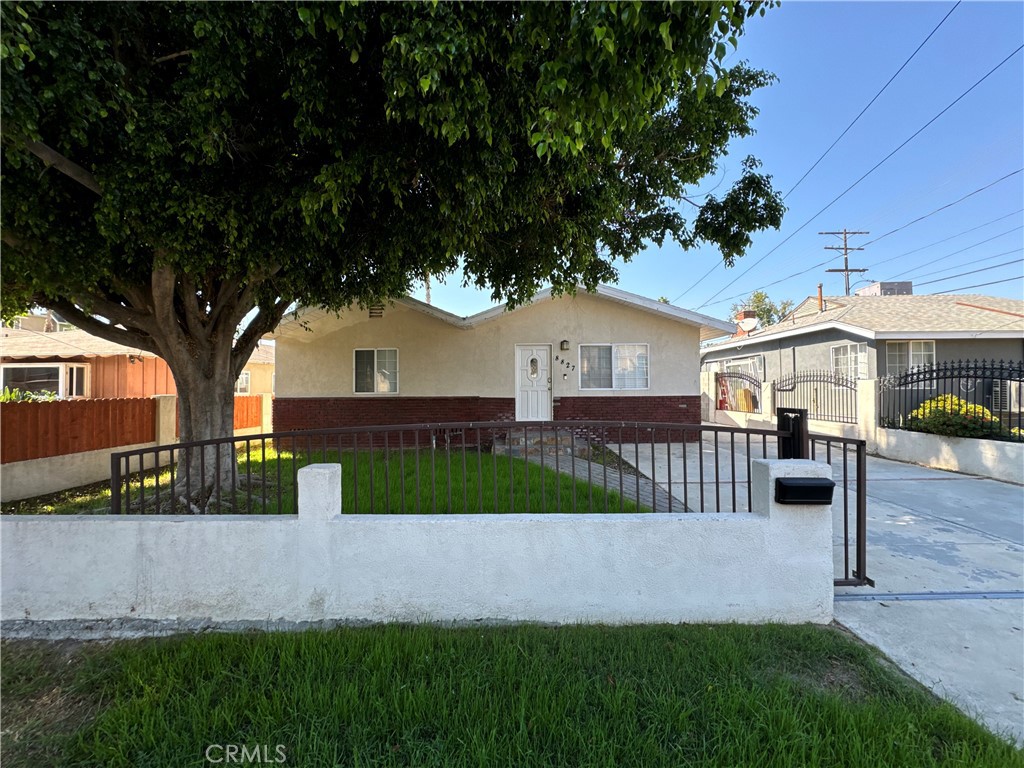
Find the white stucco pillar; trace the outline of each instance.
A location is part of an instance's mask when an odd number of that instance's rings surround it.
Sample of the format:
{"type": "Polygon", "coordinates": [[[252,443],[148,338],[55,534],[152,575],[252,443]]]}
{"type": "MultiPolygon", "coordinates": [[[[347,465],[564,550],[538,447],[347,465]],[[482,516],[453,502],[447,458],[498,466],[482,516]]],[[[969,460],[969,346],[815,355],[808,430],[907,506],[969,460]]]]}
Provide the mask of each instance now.
{"type": "Polygon", "coordinates": [[[879,400],[877,379],[859,379],[857,383],[857,410],[858,438],[866,440],[868,452],[875,452],[877,448],[876,430],[878,429],[878,408],[879,400]]]}
{"type": "Polygon", "coordinates": [[[321,523],[341,514],[341,464],[313,464],[300,469],[298,473],[298,514],[301,523],[321,523]]]}
{"type": "Polygon", "coordinates": [[[834,578],[831,506],[826,504],[781,504],[775,501],[775,481],[780,478],[832,478],[832,468],[827,464],[809,460],[761,460],[751,462],[752,513],[769,517],[769,537],[780,540],[769,542],[769,550],[776,555],[765,565],[767,570],[761,577],[781,583],[786,580],[788,573],[799,572],[805,577],[798,587],[803,605],[814,605],[814,622],[829,623],[833,617],[834,578]]]}
{"type": "Polygon", "coordinates": [[[176,415],[177,395],[155,395],[156,406],[155,441],[156,445],[165,445],[177,442],[176,429],[176,415]]]}

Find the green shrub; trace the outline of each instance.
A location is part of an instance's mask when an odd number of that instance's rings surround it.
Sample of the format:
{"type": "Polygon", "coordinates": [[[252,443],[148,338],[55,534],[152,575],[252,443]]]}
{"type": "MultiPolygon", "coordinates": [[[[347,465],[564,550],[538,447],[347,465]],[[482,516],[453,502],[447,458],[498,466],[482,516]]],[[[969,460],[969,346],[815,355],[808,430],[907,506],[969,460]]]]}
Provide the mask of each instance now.
{"type": "Polygon", "coordinates": [[[37,401],[50,401],[58,399],[56,393],[48,391],[33,392],[29,391],[24,391],[16,388],[12,389],[4,387],[0,395],[0,403],[24,402],[37,401]]]}
{"type": "Polygon", "coordinates": [[[987,437],[998,435],[1004,431],[1000,421],[986,408],[978,404],[974,404],[950,394],[946,394],[925,401],[909,415],[907,425],[910,429],[945,436],[968,437],[987,437]]]}

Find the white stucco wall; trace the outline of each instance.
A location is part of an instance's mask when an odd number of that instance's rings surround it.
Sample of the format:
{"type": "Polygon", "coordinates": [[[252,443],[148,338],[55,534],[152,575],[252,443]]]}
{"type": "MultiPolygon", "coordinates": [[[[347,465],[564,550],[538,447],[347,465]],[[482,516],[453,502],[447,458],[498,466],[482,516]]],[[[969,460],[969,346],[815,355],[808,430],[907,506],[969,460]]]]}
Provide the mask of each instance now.
{"type": "Polygon", "coordinates": [[[877,428],[874,432],[878,455],[890,459],[918,464],[934,468],[972,474],[1020,484],[1024,482],[1024,443],[969,438],[947,437],[895,429],[877,428]]]}
{"type": "MultiPolygon", "coordinates": [[[[310,323],[311,332],[278,338],[276,348],[276,397],[352,397],[354,348],[397,348],[399,352],[399,396],[515,397],[515,344],[550,344],[552,349],[552,396],[607,396],[611,397],[699,394],[699,328],[582,292],[575,297],[546,298],[470,329],[461,329],[401,304],[387,306],[381,319],[369,319],[367,310],[352,309],[337,317],[323,316],[310,323]],[[650,388],[646,390],[579,390],[579,345],[583,343],[646,343],[650,345],[650,388]],[[561,367],[554,359],[555,354],[576,364],[575,371],[561,367]],[[571,349],[564,353],[559,347],[561,340],[569,340],[571,349]]],[[[392,397],[397,395],[362,395],[369,397],[392,397]]]]}
{"type": "Polygon", "coordinates": [[[831,517],[828,507],[776,505],[772,497],[776,476],[830,477],[828,466],[813,462],[754,461],[754,514],[515,515],[371,516],[340,514],[340,466],[316,465],[299,470],[300,511],[298,517],[60,516],[3,517],[0,521],[3,620],[204,619],[220,622],[255,620],[313,621],[327,619],[398,621],[501,619],[553,622],[829,622],[832,617],[831,517]]]}

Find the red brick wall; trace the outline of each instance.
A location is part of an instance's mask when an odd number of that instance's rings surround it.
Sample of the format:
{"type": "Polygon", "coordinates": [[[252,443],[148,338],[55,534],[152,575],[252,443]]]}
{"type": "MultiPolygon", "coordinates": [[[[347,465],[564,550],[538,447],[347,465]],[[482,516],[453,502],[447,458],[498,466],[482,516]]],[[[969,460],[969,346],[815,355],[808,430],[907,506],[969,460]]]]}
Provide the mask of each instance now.
{"type": "Polygon", "coordinates": [[[553,415],[555,420],[565,420],[574,419],[688,423],[700,423],[700,395],[680,396],[576,397],[562,397],[557,399],[553,415]]]}
{"type": "MultiPolygon", "coordinates": [[[[629,422],[665,422],[687,424],[699,424],[701,420],[700,395],[680,396],[575,397],[560,397],[554,408],[553,419],[560,420],[622,421],[629,422]]],[[[699,439],[699,433],[692,431],[683,433],[665,430],[654,430],[653,436],[647,431],[642,437],[624,433],[621,439],[628,440],[637,439],[661,441],[694,441],[699,439]]],[[[615,441],[615,435],[608,433],[602,438],[611,441],[615,441]]]]}
{"type": "MultiPolygon", "coordinates": [[[[274,399],[273,429],[278,432],[310,429],[474,421],[513,421],[515,417],[515,398],[445,397],[281,398],[274,399]]],[[[560,397],[554,409],[553,418],[557,420],[641,421],[649,422],[700,423],[700,395],[681,396],[578,397],[560,397]]]]}
{"type": "Polygon", "coordinates": [[[515,402],[513,398],[449,397],[389,397],[287,398],[277,397],[273,404],[273,428],[276,432],[297,430],[426,423],[477,421],[513,421],[515,416],[515,402]]]}

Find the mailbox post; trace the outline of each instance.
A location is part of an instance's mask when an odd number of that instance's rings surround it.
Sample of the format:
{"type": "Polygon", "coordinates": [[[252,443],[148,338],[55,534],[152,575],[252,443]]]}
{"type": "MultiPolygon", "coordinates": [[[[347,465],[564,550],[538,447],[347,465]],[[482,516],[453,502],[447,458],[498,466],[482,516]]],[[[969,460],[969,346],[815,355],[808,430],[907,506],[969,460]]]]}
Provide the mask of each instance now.
{"type": "Polygon", "coordinates": [[[790,431],[790,437],[779,437],[779,459],[810,459],[810,437],[807,410],[803,409],[780,407],[776,409],[777,426],[780,431],[790,431]]]}

